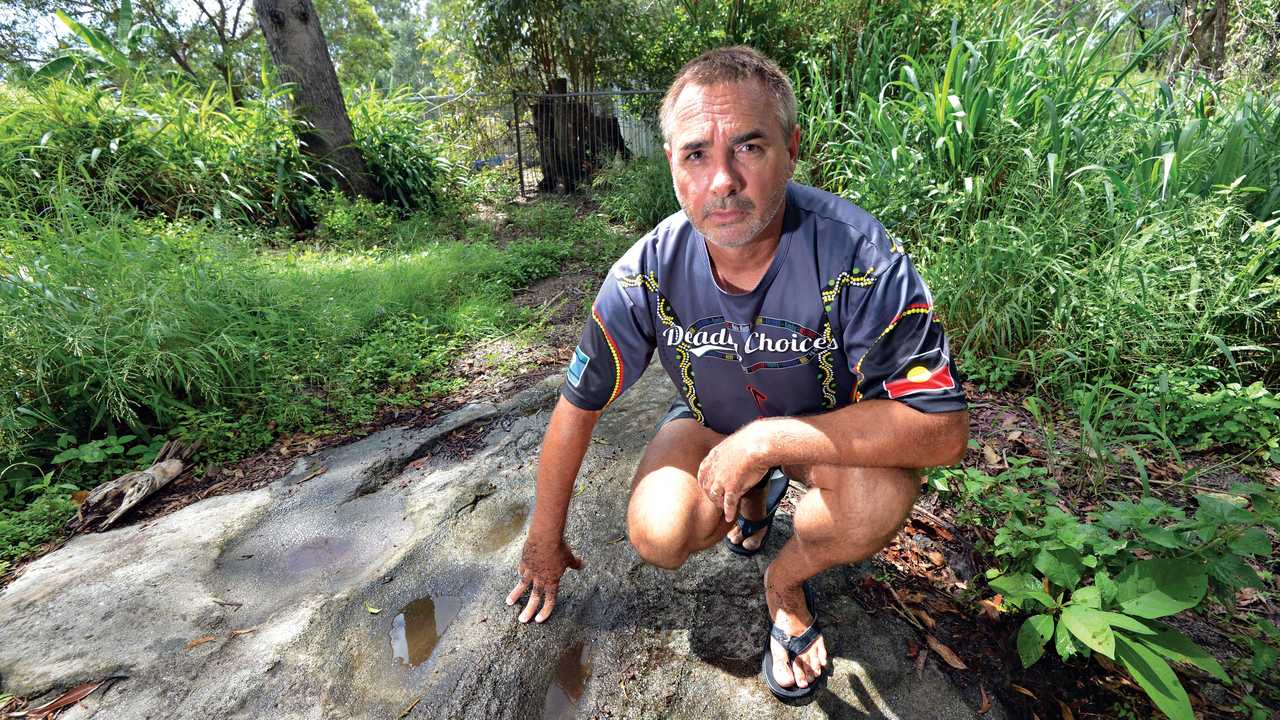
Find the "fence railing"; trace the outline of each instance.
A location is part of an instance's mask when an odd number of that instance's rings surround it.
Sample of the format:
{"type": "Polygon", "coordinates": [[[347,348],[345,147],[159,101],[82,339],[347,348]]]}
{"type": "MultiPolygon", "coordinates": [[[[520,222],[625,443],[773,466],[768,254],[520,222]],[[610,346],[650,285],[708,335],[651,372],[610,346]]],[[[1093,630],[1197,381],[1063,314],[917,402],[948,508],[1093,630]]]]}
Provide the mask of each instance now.
{"type": "Polygon", "coordinates": [[[522,120],[515,125],[520,193],[525,196],[531,184],[541,193],[561,189],[572,192],[592,175],[615,159],[629,160],[635,156],[650,156],[662,149],[656,111],[661,92],[652,90],[621,90],[571,93],[514,93],[514,114],[522,120]],[[536,180],[527,176],[528,170],[536,172],[536,180]]]}
{"type": "Polygon", "coordinates": [[[651,156],[661,151],[661,137],[656,117],[661,90],[614,90],[610,91],[538,93],[470,93],[418,97],[426,105],[425,117],[441,140],[450,146],[451,155],[468,163],[473,170],[514,165],[520,195],[527,196],[531,192],[573,192],[599,170],[615,160],[651,156]]]}

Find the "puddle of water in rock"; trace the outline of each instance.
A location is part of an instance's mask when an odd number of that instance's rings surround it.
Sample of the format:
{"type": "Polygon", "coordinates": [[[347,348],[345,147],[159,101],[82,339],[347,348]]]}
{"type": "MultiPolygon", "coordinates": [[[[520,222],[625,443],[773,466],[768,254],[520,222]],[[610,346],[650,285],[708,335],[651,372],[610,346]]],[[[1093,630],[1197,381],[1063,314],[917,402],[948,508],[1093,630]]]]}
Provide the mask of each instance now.
{"type": "Polygon", "coordinates": [[[505,547],[515,539],[523,531],[528,512],[526,507],[521,506],[512,510],[490,529],[481,540],[481,549],[487,553],[495,552],[505,547]]]}
{"type": "Polygon", "coordinates": [[[394,659],[415,668],[430,659],[438,642],[457,615],[461,606],[461,598],[457,596],[428,597],[410,601],[395,618],[389,633],[394,659]]]}
{"type": "Polygon", "coordinates": [[[284,558],[286,571],[293,574],[307,574],[322,568],[331,568],[346,558],[353,550],[353,541],[349,538],[319,537],[310,540],[296,547],[287,550],[284,558]]]}
{"type": "Polygon", "coordinates": [[[543,720],[565,720],[576,717],[580,702],[591,674],[591,667],[587,660],[588,648],[582,643],[578,643],[566,650],[560,657],[556,676],[548,690],[542,715],[543,720]]]}

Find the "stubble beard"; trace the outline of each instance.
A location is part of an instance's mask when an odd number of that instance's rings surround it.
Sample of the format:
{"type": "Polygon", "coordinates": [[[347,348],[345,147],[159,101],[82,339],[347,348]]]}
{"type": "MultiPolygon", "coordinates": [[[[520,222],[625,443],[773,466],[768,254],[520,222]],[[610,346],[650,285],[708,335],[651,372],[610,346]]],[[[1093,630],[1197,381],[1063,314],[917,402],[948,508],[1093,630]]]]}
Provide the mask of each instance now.
{"type": "Polygon", "coordinates": [[[706,224],[707,217],[713,212],[721,210],[740,210],[750,214],[756,209],[755,204],[745,197],[733,196],[718,202],[710,203],[704,208],[702,217],[697,218],[689,211],[689,207],[678,186],[673,181],[673,187],[680,206],[684,211],[696,230],[709,242],[723,248],[734,249],[750,245],[759,240],[760,233],[774,220],[784,204],[786,189],[786,182],[782,183],[774,194],[767,201],[769,205],[767,213],[744,226],[736,225],[721,229],[712,229],[706,224]]]}

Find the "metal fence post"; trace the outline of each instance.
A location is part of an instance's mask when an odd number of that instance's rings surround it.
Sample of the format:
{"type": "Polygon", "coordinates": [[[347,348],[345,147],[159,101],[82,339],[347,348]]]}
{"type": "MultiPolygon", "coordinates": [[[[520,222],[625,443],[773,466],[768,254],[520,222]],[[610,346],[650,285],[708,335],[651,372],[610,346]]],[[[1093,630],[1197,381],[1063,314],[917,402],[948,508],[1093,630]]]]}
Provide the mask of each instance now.
{"type": "Polygon", "coordinates": [[[517,160],[517,170],[519,177],[519,191],[522,198],[526,197],[523,170],[523,156],[520,129],[519,96],[517,92],[512,90],[513,121],[515,133],[517,160]]]}

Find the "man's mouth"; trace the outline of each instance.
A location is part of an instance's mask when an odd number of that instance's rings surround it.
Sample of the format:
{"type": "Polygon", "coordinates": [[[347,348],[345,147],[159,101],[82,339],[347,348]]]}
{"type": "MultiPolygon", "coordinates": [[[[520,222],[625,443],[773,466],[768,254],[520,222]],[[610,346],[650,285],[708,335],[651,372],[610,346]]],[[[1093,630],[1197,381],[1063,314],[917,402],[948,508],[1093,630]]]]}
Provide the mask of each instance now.
{"type": "Polygon", "coordinates": [[[754,204],[748,200],[735,198],[724,202],[723,206],[715,207],[709,207],[704,210],[704,218],[711,221],[720,223],[733,222],[741,219],[749,214],[754,208],[754,204]]]}
{"type": "Polygon", "coordinates": [[[746,212],[739,210],[719,210],[710,212],[706,217],[710,220],[722,223],[735,221],[745,216],[746,212]]]}

